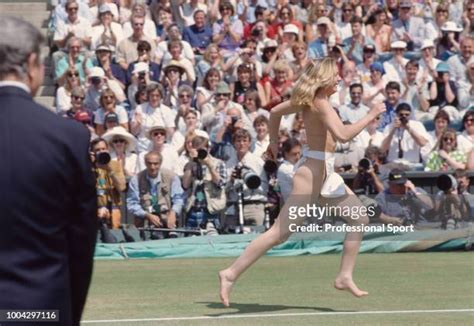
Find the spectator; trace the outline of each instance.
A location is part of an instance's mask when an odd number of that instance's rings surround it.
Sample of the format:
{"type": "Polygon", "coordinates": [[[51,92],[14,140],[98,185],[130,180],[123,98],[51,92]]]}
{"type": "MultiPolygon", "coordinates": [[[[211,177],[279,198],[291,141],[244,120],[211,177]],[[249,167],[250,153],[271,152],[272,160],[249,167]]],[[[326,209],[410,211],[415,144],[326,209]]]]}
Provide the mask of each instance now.
{"type": "MultiPolygon", "coordinates": [[[[160,65],[155,62],[151,60],[152,55],[151,52],[152,48],[150,44],[146,41],[138,41],[137,46],[137,51],[138,55],[137,60],[133,61],[128,67],[127,75],[128,83],[129,84],[131,83],[135,85],[137,84],[135,79],[133,75],[142,72],[147,72],[149,79],[156,82],[160,82],[161,73],[161,69],[160,65]],[[144,70],[136,67],[138,63],[144,63],[148,66],[148,70],[144,70]]],[[[142,65],[138,66],[142,68],[142,65]]]]}
{"type": "Polygon", "coordinates": [[[295,59],[292,52],[292,46],[298,42],[299,38],[298,39],[299,31],[297,26],[293,24],[288,24],[284,26],[282,39],[281,40],[282,43],[279,47],[279,55],[280,59],[284,59],[288,62],[294,61],[295,59]]]}
{"type": "Polygon", "coordinates": [[[441,61],[433,57],[434,49],[434,43],[430,40],[424,40],[421,45],[422,57],[419,63],[422,73],[427,75],[427,83],[432,81],[437,77],[436,68],[441,61]]]}
{"type": "Polygon", "coordinates": [[[462,34],[463,37],[469,36],[470,37],[474,37],[474,2],[470,2],[465,5],[465,10],[463,16],[464,30],[462,34]]]}
{"type": "Polygon", "coordinates": [[[232,56],[238,50],[243,33],[243,25],[241,21],[234,17],[235,11],[231,2],[227,1],[222,1],[219,6],[219,11],[222,17],[213,24],[213,42],[219,45],[221,55],[225,58],[232,56]]]}
{"type": "MultiPolygon", "coordinates": [[[[134,21],[134,17],[141,17],[144,21],[142,26],[143,33],[146,37],[148,42],[148,39],[154,41],[158,39],[157,32],[157,28],[155,24],[152,20],[147,17],[147,13],[146,6],[143,4],[137,3],[133,5],[131,12],[130,19],[123,23],[123,33],[125,38],[128,38],[135,34],[136,28],[134,21]]],[[[150,44],[154,45],[154,42],[150,42],[150,44]]]]}
{"type": "Polygon", "coordinates": [[[458,137],[457,142],[460,150],[467,154],[471,152],[474,148],[474,111],[471,110],[466,112],[463,117],[462,121],[463,129],[462,133],[458,137]]]}
{"type": "Polygon", "coordinates": [[[370,195],[375,195],[384,191],[384,186],[379,175],[379,171],[380,163],[379,156],[383,155],[380,150],[376,147],[370,147],[365,152],[365,157],[358,162],[357,168],[357,172],[352,184],[352,188],[355,194],[360,195],[362,194],[367,196],[370,195]],[[373,156],[378,158],[374,161],[372,160],[373,156]],[[366,157],[370,155],[371,157],[366,157]]]}
{"type": "Polygon", "coordinates": [[[213,100],[215,92],[217,86],[221,80],[221,76],[218,70],[214,68],[210,68],[207,72],[205,76],[203,81],[202,86],[198,86],[196,89],[196,106],[200,111],[204,105],[209,103],[213,100]]]}
{"type": "Polygon", "coordinates": [[[339,114],[342,121],[347,121],[351,123],[354,123],[364,117],[368,112],[369,108],[362,103],[363,86],[359,82],[354,84],[350,85],[350,92],[351,102],[347,105],[341,106],[339,109],[339,114]]]}
{"type": "Polygon", "coordinates": [[[65,111],[59,112],[57,112],[63,116],[63,117],[67,118],[74,119],[75,116],[77,112],[86,112],[90,119],[92,117],[91,116],[86,110],[83,104],[83,103],[85,96],[85,92],[83,88],[79,86],[74,86],[71,91],[70,101],[71,101],[69,109],[65,111]]]}
{"type": "Polygon", "coordinates": [[[204,131],[198,129],[198,127],[200,120],[198,119],[199,115],[197,111],[193,110],[189,110],[183,115],[184,121],[184,128],[176,131],[173,135],[172,142],[171,140],[171,145],[174,147],[178,154],[182,154],[185,149],[185,135],[190,133],[194,133],[194,134],[198,133],[202,136],[209,138],[209,135],[204,131]]]}
{"type": "Polygon", "coordinates": [[[383,64],[386,76],[387,81],[395,81],[399,83],[405,78],[406,78],[405,73],[405,69],[408,59],[404,59],[404,55],[407,44],[402,41],[396,41],[391,44],[391,50],[393,54],[393,58],[387,61],[383,64]]]}
{"type": "Polygon", "coordinates": [[[133,62],[139,57],[137,47],[139,41],[146,41],[150,44],[152,49],[150,53],[155,53],[155,44],[154,39],[147,36],[144,32],[144,28],[145,20],[144,16],[133,15],[131,21],[133,28],[133,34],[123,39],[118,45],[116,55],[116,61],[124,70],[128,70],[128,66],[133,62]]]}
{"type": "Polygon", "coordinates": [[[227,188],[229,200],[236,201],[238,183],[241,178],[241,172],[239,175],[239,170],[241,166],[245,169],[249,169],[260,177],[261,183],[259,187],[255,189],[249,189],[247,185],[243,183],[242,187],[244,204],[243,207],[244,225],[263,225],[264,219],[264,205],[267,200],[268,184],[266,173],[263,168],[264,162],[261,158],[250,152],[251,136],[247,130],[243,129],[239,129],[234,134],[232,138],[236,153],[236,156],[232,157],[226,164],[228,172],[231,176],[227,188]]]}
{"type": "Polygon", "coordinates": [[[184,28],[183,33],[183,40],[189,43],[193,50],[195,55],[203,55],[208,47],[212,41],[212,28],[208,24],[206,16],[206,11],[200,10],[199,9],[195,11],[193,16],[194,20],[194,24],[189,25],[184,28]]]}
{"type": "Polygon", "coordinates": [[[186,164],[192,161],[190,154],[192,150],[192,141],[194,137],[198,134],[203,133],[206,133],[201,136],[209,138],[208,134],[203,131],[197,130],[190,130],[184,135],[183,148],[180,155],[178,161],[176,162],[176,166],[177,174],[181,179],[184,174],[184,168],[186,164]]]}
{"type": "Polygon", "coordinates": [[[354,16],[351,20],[352,36],[349,37],[343,40],[344,50],[348,58],[353,61],[357,64],[363,63],[363,49],[365,45],[370,44],[375,45],[373,41],[362,34],[363,22],[360,17],[354,16]]]}
{"type": "Polygon", "coordinates": [[[262,76],[262,66],[260,62],[256,58],[256,52],[257,44],[253,39],[248,39],[243,42],[239,51],[238,54],[229,59],[226,63],[226,72],[232,72],[232,77],[228,79],[234,81],[238,78],[237,68],[242,65],[247,65],[252,71],[253,79],[258,82],[262,76]]]}
{"type": "Polygon", "coordinates": [[[376,54],[376,50],[375,46],[374,46],[370,44],[364,46],[363,51],[363,61],[361,64],[357,65],[357,69],[356,69],[358,73],[360,78],[360,82],[363,84],[369,82],[371,77],[370,67],[375,61],[376,54]]]}
{"type": "Polygon", "coordinates": [[[438,42],[436,51],[438,58],[444,61],[453,55],[454,55],[460,51],[459,38],[460,40],[460,33],[462,30],[462,28],[458,27],[455,22],[448,21],[441,27],[442,35],[441,39],[438,42]]]}
{"type": "Polygon", "coordinates": [[[222,78],[222,71],[227,69],[227,65],[224,66],[224,62],[223,58],[220,53],[217,45],[212,43],[206,48],[202,61],[201,59],[196,67],[197,79],[198,79],[197,84],[199,86],[203,84],[204,78],[209,70],[212,68],[217,70],[221,76],[218,77],[222,78]]]}
{"type": "Polygon", "coordinates": [[[276,62],[283,52],[283,45],[278,46],[278,44],[275,40],[269,39],[264,43],[264,46],[262,52],[261,60],[262,66],[263,71],[262,72],[264,79],[260,82],[266,82],[270,78],[274,77],[273,67],[276,62]]]}
{"type": "Polygon", "coordinates": [[[119,23],[122,25],[129,21],[132,15],[132,8],[134,4],[135,0],[120,0],[120,4],[119,23]]]}
{"type": "Polygon", "coordinates": [[[443,132],[440,139],[434,149],[429,156],[426,163],[425,171],[445,171],[459,169],[465,169],[467,160],[466,155],[462,150],[457,149],[456,131],[452,129],[448,129],[443,132]]]}
{"type": "Polygon", "coordinates": [[[437,111],[440,107],[447,112],[450,116],[451,121],[456,122],[461,121],[461,115],[457,108],[458,103],[457,96],[457,87],[454,81],[450,80],[450,68],[445,62],[441,62],[436,66],[437,75],[436,79],[432,82],[428,84],[430,96],[430,111],[437,111]]]}
{"type": "Polygon", "coordinates": [[[466,79],[465,81],[459,81],[459,85],[457,98],[459,99],[459,107],[462,113],[464,110],[473,109],[474,107],[474,59],[471,59],[467,64],[467,68],[465,73],[466,79]]]}
{"type": "Polygon", "coordinates": [[[392,27],[386,23],[387,19],[386,12],[381,8],[376,10],[373,14],[374,19],[373,23],[366,26],[366,34],[368,38],[373,40],[378,54],[385,54],[390,51],[391,41],[392,27]]]}
{"type": "Polygon", "coordinates": [[[95,117],[94,122],[96,125],[96,131],[97,135],[101,136],[104,134],[105,130],[104,126],[105,122],[105,115],[110,112],[114,112],[117,114],[119,123],[124,129],[128,131],[128,115],[126,110],[121,105],[117,105],[117,101],[116,97],[114,93],[111,89],[106,89],[101,92],[100,97],[100,107],[95,113],[95,117]]]}
{"type": "Polygon", "coordinates": [[[171,60],[164,69],[164,75],[162,79],[162,84],[164,87],[164,104],[176,110],[179,101],[178,96],[178,91],[181,86],[186,85],[190,85],[189,79],[186,81],[182,78],[185,73],[188,77],[187,71],[193,70],[192,65],[188,67],[183,66],[181,62],[175,60],[171,60]]]}
{"type": "MultiPolygon", "coordinates": [[[[386,110],[381,116],[380,114],[381,119],[379,127],[379,130],[383,131],[387,125],[393,122],[395,115],[395,110],[400,103],[400,99],[401,95],[400,90],[400,84],[396,82],[389,82],[385,88],[386,97],[386,101],[384,102],[386,106],[386,110]]],[[[411,112],[411,106],[410,109],[411,112]]],[[[413,118],[413,113],[412,116],[413,118]]]]}
{"type": "Polygon", "coordinates": [[[97,201],[98,206],[97,217],[104,220],[112,229],[119,229],[121,222],[121,212],[120,208],[122,204],[120,193],[126,190],[126,182],[122,166],[119,162],[110,160],[108,163],[102,164],[97,158],[100,153],[109,153],[108,145],[107,141],[102,138],[96,138],[91,143],[91,159],[93,163],[93,167],[96,177],[97,201]]]}
{"type": "Polygon", "coordinates": [[[97,63],[96,65],[104,70],[105,75],[109,80],[113,80],[119,84],[122,90],[125,90],[125,86],[128,84],[126,76],[124,72],[120,66],[114,62],[112,57],[113,49],[109,45],[105,44],[100,44],[96,49],[95,54],[96,52],[97,63]]]}
{"type": "Polygon", "coordinates": [[[184,190],[188,190],[186,206],[186,227],[206,229],[208,223],[212,223],[215,229],[220,230],[221,226],[219,214],[226,208],[226,201],[225,186],[228,178],[226,168],[224,162],[215,158],[209,153],[208,148],[209,139],[201,136],[197,136],[192,139],[192,147],[189,154],[192,159],[185,167],[182,181],[184,190]],[[203,158],[199,157],[198,151],[204,151],[208,154],[203,158]]]}
{"type": "Polygon", "coordinates": [[[259,14],[269,7],[267,1],[259,0],[250,0],[252,1],[245,2],[245,1],[237,3],[237,13],[242,21],[250,24],[254,24],[258,19],[261,14],[259,14]]]}
{"type": "Polygon", "coordinates": [[[394,169],[390,171],[388,184],[388,188],[382,192],[379,193],[375,198],[383,213],[390,216],[397,217],[403,220],[403,224],[415,224],[423,217],[421,213],[423,211],[427,211],[434,208],[433,202],[428,194],[422,189],[414,186],[414,185],[406,176],[405,172],[399,169],[394,169]]]}
{"type": "Polygon", "coordinates": [[[147,87],[147,94],[148,102],[142,104],[137,106],[133,114],[133,117],[130,125],[132,133],[138,138],[138,152],[147,151],[150,146],[150,142],[147,135],[148,135],[151,127],[155,125],[161,125],[165,127],[167,132],[168,138],[172,136],[175,128],[174,119],[174,115],[170,108],[162,103],[162,99],[164,94],[164,91],[161,85],[157,83],[151,82],[147,87]]]}
{"type": "Polygon", "coordinates": [[[266,104],[266,100],[265,91],[262,85],[256,82],[255,77],[255,72],[250,64],[243,63],[238,66],[237,71],[238,80],[230,85],[232,96],[232,100],[237,103],[241,105],[245,104],[245,93],[248,91],[256,91],[259,97],[260,102],[266,104]]]}
{"type": "Polygon", "coordinates": [[[385,71],[382,64],[378,62],[376,62],[370,65],[370,79],[363,87],[364,91],[363,98],[363,102],[366,106],[371,107],[375,104],[381,102],[385,100],[384,90],[386,87],[383,78],[385,71]]]}
{"type": "Polygon", "coordinates": [[[326,37],[330,35],[331,43],[336,44],[335,36],[334,32],[336,28],[327,16],[328,14],[328,10],[325,4],[321,3],[311,5],[310,11],[308,19],[308,24],[306,24],[306,41],[310,44],[316,40],[318,35],[319,35],[323,32],[327,33],[326,37]],[[326,27],[318,26],[320,25],[326,25],[326,27]]]}
{"type": "Polygon", "coordinates": [[[68,51],[67,56],[63,56],[57,63],[55,67],[55,73],[56,83],[59,85],[63,85],[67,78],[67,72],[69,68],[75,68],[75,70],[79,72],[81,83],[84,83],[86,75],[88,75],[89,71],[93,66],[92,62],[86,58],[82,53],[81,55],[82,41],[76,37],[72,37],[68,39],[67,47],[68,51]]]}
{"type": "Polygon", "coordinates": [[[288,63],[284,60],[280,60],[276,62],[274,67],[275,77],[274,79],[265,83],[265,92],[266,96],[267,108],[270,109],[276,105],[282,102],[283,96],[286,91],[291,87],[293,83],[291,79],[289,79],[289,72],[291,69],[288,63]]]}
{"type": "Polygon", "coordinates": [[[428,132],[428,143],[421,149],[421,153],[423,162],[426,162],[429,154],[434,151],[436,146],[441,142],[441,137],[445,130],[449,127],[450,123],[450,117],[445,111],[441,109],[436,114],[433,120],[434,120],[435,129],[428,132]]]}
{"type": "Polygon", "coordinates": [[[419,51],[422,42],[426,37],[425,23],[421,18],[412,16],[412,0],[401,0],[399,5],[400,9],[400,13],[399,18],[393,21],[392,26],[392,41],[401,41],[405,42],[408,51],[419,51]]]}
{"type": "Polygon", "coordinates": [[[441,28],[445,23],[449,21],[449,5],[446,3],[439,3],[436,8],[435,15],[434,19],[429,21],[427,27],[428,36],[428,40],[433,41],[437,41],[442,38],[443,33],[441,28]]]}
{"type": "Polygon", "coordinates": [[[184,69],[183,73],[181,74],[181,79],[187,80],[190,84],[194,83],[196,77],[194,67],[192,62],[186,58],[182,56],[183,46],[181,41],[174,40],[168,43],[168,50],[170,54],[170,60],[163,59],[163,63],[165,67],[171,67],[170,63],[174,63],[174,64],[178,63],[180,67],[184,69]],[[186,79],[182,78],[184,72],[186,75],[186,79]]]}
{"type": "Polygon", "coordinates": [[[292,190],[293,184],[294,171],[294,167],[301,157],[302,153],[302,145],[296,138],[290,138],[282,143],[282,151],[284,160],[278,169],[277,176],[278,184],[280,188],[281,193],[284,203],[287,200],[292,190]]]}
{"type": "Polygon", "coordinates": [[[262,158],[268,147],[270,143],[269,140],[269,121],[267,117],[260,115],[253,121],[253,125],[256,135],[255,144],[254,148],[252,152],[255,156],[262,158]]]}
{"type": "Polygon", "coordinates": [[[147,152],[151,151],[155,151],[160,153],[163,157],[161,165],[162,167],[177,173],[176,163],[179,157],[174,147],[166,142],[166,128],[162,125],[155,125],[150,127],[147,137],[151,141],[149,146],[148,151],[144,151],[140,152],[138,158],[138,171],[143,171],[145,168],[145,157],[147,152]]]}
{"type": "Polygon", "coordinates": [[[126,98],[124,93],[119,84],[113,80],[111,80],[106,77],[103,69],[98,67],[92,67],[89,74],[88,83],[89,87],[87,88],[86,95],[85,104],[87,108],[93,112],[97,111],[101,105],[100,100],[101,94],[104,90],[109,89],[112,91],[116,99],[117,103],[121,103],[125,101],[126,98]]]}
{"type": "Polygon", "coordinates": [[[308,54],[310,58],[321,58],[326,56],[329,54],[329,50],[336,44],[335,36],[331,34],[330,30],[330,26],[332,23],[329,18],[325,17],[320,17],[317,21],[317,28],[319,36],[312,41],[308,45],[308,54]]]}
{"type": "Polygon", "coordinates": [[[295,19],[293,11],[289,5],[284,5],[279,9],[278,14],[278,21],[276,25],[274,25],[280,38],[284,42],[283,38],[283,34],[286,33],[284,29],[288,25],[292,25],[296,27],[298,32],[294,34],[296,34],[296,39],[295,41],[303,39],[303,26],[300,21],[295,19]]]}
{"type": "Polygon", "coordinates": [[[205,12],[207,12],[208,8],[208,6],[198,0],[191,0],[187,3],[183,2],[179,7],[179,18],[184,22],[184,26],[189,27],[187,26],[191,26],[195,23],[196,19],[196,13],[202,13],[205,17],[205,12]]]}
{"type": "Polygon", "coordinates": [[[94,50],[101,44],[106,44],[115,48],[124,37],[122,27],[121,25],[113,20],[119,17],[114,17],[110,4],[102,4],[99,8],[99,16],[100,24],[93,27],[91,33],[91,49],[94,50]]]}
{"type": "Polygon", "coordinates": [[[71,38],[75,38],[81,42],[81,46],[83,45],[88,48],[91,43],[92,30],[91,23],[86,19],[78,15],[79,6],[76,1],[69,1],[64,5],[67,13],[67,19],[64,21],[58,21],[53,39],[55,45],[61,50],[53,55],[53,59],[55,66],[70,48],[65,49],[69,43],[71,38]]]}
{"type": "Polygon", "coordinates": [[[292,53],[295,60],[291,61],[290,64],[293,73],[292,74],[293,78],[291,79],[295,80],[302,74],[306,66],[309,62],[309,60],[307,50],[308,48],[306,43],[301,41],[297,41],[299,42],[294,43],[292,47],[292,53]]]}
{"type": "Polygon", "coordinates": [[[76,87],[81,87],[79,76],[80,77],[78,70],[77,72],[74,67],[68,69],[66,73],[67,78],[64,86],[59,87],[56,93],[56,100],[55,100],[57,112],[58,114],[62,114],[67,111],[71,109],[72,106],[71,101],[71,91],[76,87]]]}
{"type": "Polygon", "coordinates": [[[350,86],[355,83],[359,83],[359,77],[358,77],[355,63],[352,61],[348,61],[343,65],[342,72],[342,78],[339,82],[338,88],[338,92],[334,93],[330,98],[330,102],[336,107],[338,107],[349,104],[351,100],[350,93],[350,86]]]}
{"type": "Polygon", "coordinates": [[[166,39],[167,37],[167,29],[173,22],[172,10],[170,7],[164,6],[160,6],[160,4],[157,8],[156,12],[157,12],[158,19],[156,19],[156,15],[153,15],[156,26],[156,30],[158,38],[158,42],[160,42],[166,39]]]}
{"type": "Polygon", "coordinates": [[[405,103],[400,103],[396,109],[396,116],[391,124],[386,126],[384,130],[384,139],[381,146],[382,151],[388,152],[387,159],[388,162],[392,162],[396,160],[402,160],[410,164],[416,164],[420,162],[420,149],[427,144],[429,137],[422,123],[410,119],[411,113],[411,108],[409,104],[405,103]]]}
{"type": "Polygon", "coordinates": [[[245,114],[252,123],[253,124],[255,120],[258,116],[265,116],[268,120],[270,115],[268,111],[262,108],[260,97],[258,96],[258,92],[253,90],[248,90],[244,95],[244,100],[243,109],[245,114]]]}
{"type": "MultiPolygon", "coordinates": [[[[339,34],[341,40],[344,40],[352,36],[351,19],[356,16],[354,16],[354,8],[353,4],[348,2],[343,2],[342,5],[341,9],[342,13],[341,18],[340,20],[336,20],[336,28],[339,34]]],[[[312,40],[308,39],[306,40],[309,42],[312,40]]]]}
{"type": "Polygon", "coordinates": [[[185,122],[185,118],[188,112],[193,111],[197,120],[196,119],[196,124],[192,124],[192,128],[201,128],[201,116],[200,112],[196,110],[193,106],[192,100],[193,96],[193,88],[188,85],[181,85],[178,90],[178,101],[176,106],[176,110],[175,124],[178,130],[183,131],[187,130],[189,126],[185,122]]]}
{"type": "Polygon", "coordinates": [[[447,61],[449,66],[450,74],[451,79],[458,83],[467,81],[466,76],[467,65],[470,61],[470,60],[474,58],[473,54],[474,48],[474,38],[466,37],[461,40],[460,45],[460,52],[450,57],[447,61]]]}
{"type": "Polygon", "coordinates": [[[195,57],[194,52],[190,44],[186,41],[181,39],[181,33],[179,28],[177,24],[171,24],[166,28],[167,34],[167,40],[164,40],[159,43],[156,49],[155,58],[156,62],[161,62],[166,65],[171,59],[180,60],[184,58],[191,62],[193,66],[195,62],[195,57]],[[181,51],[178,57],[172,57],[170,47],[170,43],[173,41],[181,45],[181,51]]]}
{"type": "Polygon", "coordinates": [[[369,125],[360,133],[361,139],[362,147],[367,149],[367,148],[371,146],[380,148],[382,144],[384,137],[382,132],[378,130],[380,122],[380,116],[378,117],[373,119],[369,125]]]}
{"type": "MultiPolygon", "coordinates": [[[[183,206],[183,191],[179,177],[174,172],[162,167],[163,156],[159,152],[151,151],[145,155],[146,169],[134,176],[130,182],[127,194],[127,207],[129,211],[134,217],[134,222],[137,227],[143,227],[146,219],[151,227],[175,229],[177,225],[177,218],[181,213],[183,206]]],[[[173,236],[172,232],[169,236],[173,236]]]]}
{"type": "Polygon", "coordinates": [[[107,141],[109,145],[110,151],[111,159],[120,163],[122,167],[125,177],[127,181],[131,179],[137,172],[137,163],[138,157],[136,153],[136,138],[125,129],[121,126],[118,126],[107,130],[107,132],[103,135],[103,139],[107,141]]]}
{"type": "MultiPolygon", "coordinates": [[[[133,65],[133,69],[130,75],[131,84],[128,87],[128,99],[131,107],[133,111],[138,104],[146,102],[146,96],[145,94],[144,102],[140,103],[136,101],[137,94],[141,88],[142,92],[151,82],[150,70],[150,66],[145,62],[138,62],[133,65]]],[[[155,81],[152,82],[156,83],[155,81]]]]}
{"type": "Polygon", "coordinates": [[[429,94],[427,84],[427,73],[423,74],[422,78],[418,80],[417,77],[419,73],[419,63],[415,60],[410,60],[406,65],[406,78],[402,79],[403,91],[402,90],[401,100],[410,104],[414,112],[416,120],[423,122],[426,121],[432,121],[435,114],[434,112],[429,112],[429,94]]]}

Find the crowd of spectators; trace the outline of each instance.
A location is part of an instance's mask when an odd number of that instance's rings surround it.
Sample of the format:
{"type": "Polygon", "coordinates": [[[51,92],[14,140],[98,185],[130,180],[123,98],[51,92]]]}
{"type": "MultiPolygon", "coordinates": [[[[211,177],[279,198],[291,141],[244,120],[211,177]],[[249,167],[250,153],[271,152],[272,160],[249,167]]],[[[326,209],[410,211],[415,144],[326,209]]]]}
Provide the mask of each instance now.
{"type": "MultiPolygon", "coordinates": [[[[111,217],[111,226],[117,227],[115,208],[123,204],[115,192],[123,192],[127,183],[128,193],[126,201],[139,226],[146,220],[153,226],[176,227],[176,216],[183,216],[181,224],[193,227],[211,223],[220,229],[220,214],[237,217],[236,207],[240,194],[244,201],[245,223],[262,225],[270,205],[280,205],[290,192],[293,169],[306,145],[305,127],[300,113],[282,118],[280,134],[281,155],[278,170],[265,169],[263,155],[269,143],[268,128],[269,113],[274,106],[290,98],[293,85],[310,60],[330,56],[337,60],[341,79],[338,91],[329,99],[344,122],[350,124],[364,116],[375,103],[385,102],[387,110],[349,143],[337,145],[336,167],[338,171],[357,171],[360,161],[364,156],[381,167],[385,164],[406,170],[423,171],[465,170],[474,168],[474,1],[362,0],[148,0],[62,0],[53,11],[51,24],[53,49],[54,78],[57,86],[55,106],[58,114],[84,123],[91,131],[93,153],[107,148],[112,157],[113,167],[100,166],[98,186],[102,193],[109,188],[114,191],[99,213],[99,217],[111,217]],[[259,185],[251,190],[244,181],[241,191],[235,191],[243,169],[249,169],[261,179],[259,185]],[[104,187],[105,179],[111,187],[104,187]]],[[[380,193],[385,188],[380,182],[376,188],[380,193]]],[[[385,174],[389,182],[389,168],[385,174]]]]}

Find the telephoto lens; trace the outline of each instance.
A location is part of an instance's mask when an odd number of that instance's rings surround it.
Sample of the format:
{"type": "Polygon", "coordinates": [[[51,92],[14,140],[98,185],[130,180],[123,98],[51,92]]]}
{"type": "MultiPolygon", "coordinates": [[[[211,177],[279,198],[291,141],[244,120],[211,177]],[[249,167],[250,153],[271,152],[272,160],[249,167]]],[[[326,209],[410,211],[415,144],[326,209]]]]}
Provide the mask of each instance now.
{"type": "Polygon", "coordinates": [[[441,190],[445,192],[451,189],[456,189],[457,187],[457,182],[455,178],[451,175],[445,174],[441,175],[437,178],[437,187],[441,190]]]}
{"type": "Polygon", "coordinates": [[[363,158],[359,161],[358,166],[361,168],[365,170],[369,170],[371,167],[371,162],[370,160],[366,158],[363,158]]]}
{"type": "Polygon", "coordinates": [[[96,162],[101,165],[106,165],[111,161],[111,157],[109,153],[107,152],[99,152],[101,153],[96,153],[96,162]]]}

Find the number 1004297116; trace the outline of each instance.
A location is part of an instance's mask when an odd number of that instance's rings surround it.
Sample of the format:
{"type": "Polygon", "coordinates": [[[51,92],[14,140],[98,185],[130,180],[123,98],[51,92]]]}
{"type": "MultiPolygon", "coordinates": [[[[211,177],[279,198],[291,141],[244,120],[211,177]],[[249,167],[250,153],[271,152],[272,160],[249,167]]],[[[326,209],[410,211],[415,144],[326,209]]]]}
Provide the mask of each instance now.
{"type": "Polygon", "coordinates": [[[0,310],[0,322],[14,322],[18,321],[27,322],[35,322],[48,321],[50,322],[55,321],[59,321],[59,310],[29,310],[19,309],[17,310],[0,310]]]}

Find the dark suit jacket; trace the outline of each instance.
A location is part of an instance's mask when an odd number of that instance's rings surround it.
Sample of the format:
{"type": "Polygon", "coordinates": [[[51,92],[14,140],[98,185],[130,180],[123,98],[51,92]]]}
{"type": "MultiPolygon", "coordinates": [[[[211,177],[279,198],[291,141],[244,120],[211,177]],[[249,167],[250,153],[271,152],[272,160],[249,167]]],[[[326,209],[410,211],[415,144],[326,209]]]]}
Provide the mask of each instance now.
{"type": "Polygon", "coordinates": [[[84,305],[92,274],[92,262],[97,230],[95,182],[88,153],[89,131],[77,122],[57,116],[34,102],[29,94],[17,87],[0,87],[0,309],[58,309],[60,322],[53,325],[78,325],[84,305]]]}

